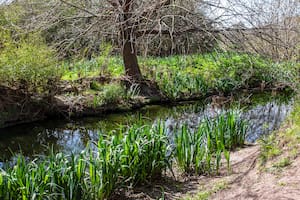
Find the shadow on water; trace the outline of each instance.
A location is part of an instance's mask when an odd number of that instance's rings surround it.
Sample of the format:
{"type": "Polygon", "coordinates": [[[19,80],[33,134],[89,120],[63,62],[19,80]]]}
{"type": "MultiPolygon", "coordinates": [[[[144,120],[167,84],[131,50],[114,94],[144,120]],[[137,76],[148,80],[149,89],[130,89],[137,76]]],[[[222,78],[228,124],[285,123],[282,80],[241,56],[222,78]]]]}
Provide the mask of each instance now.
{"type": "Polygon", "coordinates": [[[242,118],[247,120],[249,124],[247,139],[248,142],[254,142],[261,136],[269,133],[279,127],[281,123],[286,117],[292,109],[293,100],[291,95],[281,94],[275,96],[269,94],[260,94],[254,95],[244,94],[234,97],[234,101],[229,104],[223,105],[216,105],[209,101],[203,102],[188,102],[177,105],[149,106],[137,111],[120,114],[112,114],[99,118],[87,118],[70,122],[62,120],[54,120],[40,123],[36,123],[9,128],[4,129],[0,129],[0,161],[4,161],[12,158],[12,153],[18,153],[22,148],[22,153],[26,156],[30,157],[36,154],[44,154],[50,151],[47,146],[53,146],[55,151],[72,152],[76,153],[80,151],[91,141],[97,141],[98,135],[118,128],[120,124],[125,125],[129,125],[133,123],[141,116],[150,123],[156,123],[160,120],[164,121],[169,134],[172,134],[172,130],[177,126],[187,123],[190,128],[195,128],[200,121],[206,116],[213,116],[222,109],[242,108],[242,118]]]}

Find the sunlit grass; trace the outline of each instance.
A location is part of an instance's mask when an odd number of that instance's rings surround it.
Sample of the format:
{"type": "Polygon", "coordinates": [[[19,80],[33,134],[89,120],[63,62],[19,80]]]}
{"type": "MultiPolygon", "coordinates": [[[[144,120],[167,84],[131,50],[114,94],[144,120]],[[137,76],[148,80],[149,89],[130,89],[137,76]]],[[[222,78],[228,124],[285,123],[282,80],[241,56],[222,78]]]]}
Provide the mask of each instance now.
{"type": "MultiPolygon", "coordinates": [[[[299,85],[299,71],[300,65],[295,63],[289,62],[276,63],[270,60],[257,55],[253,55],[230,52],[213,52],[213,53],[189,55],[180,55],[165,57],[140,57],[139,60],[143,75],[148,79],[153,80],[157,83],[162,91],[168,98],[176,100],[176,99],[189,98],[195,96],[204,96],[210,92],[217,91],[223,93],[229,93],[235,90],[243,88],[260,87],[270,86],[277,87],[288,86],[295,90],[299,85]]],[[[75,80],[81,78],[103,75],[117,78],[125,74],[123,65],[122,58],[118,56],[111,56],[106,54],[87,60],[82,60],[61,64],[64,72],[62,80],[75,80]]]]}
{"type": "Polygon", "coordinates": [[[12,167],[7,166],[0,174],[0,199],[21,199],[25,200],[36,199],[93,199],[98,200],[107,198],[115,189],[125,185],[133,185],[147,181],[151,181],[152,178],[161,176],[162,172],[171,165],[170,160],[167,156],[167,151],[169,151],[169,145],[168,140],[165,134],[164,126],[160,125],[153,127],[138,124],[127,129],[120,129],[120,133],[115,135],[100,138],[95,148],[87,147],[83,152],[78,155],[66,155],[62,153],[56,153],[50,152],[50,155],[45,157],[38,157],[31,162],[27,162],[24,156],[17,156],[17,160],[12,167]]]}
{"type": "Polygon", "coordinates": [[[292,114],[290,116],[282,126],[282,128],[275,132],[270,135],[260,139],[259,144],[260,142],[260,158],[259,156],[260,165],[263,169],[271,160],[273,162],[273,166],[278,168],[283,167],[288,165],[298,156],[300,151],[299,147],[300,135],[300,116],[299,95],[296,100],[292,114]]]}

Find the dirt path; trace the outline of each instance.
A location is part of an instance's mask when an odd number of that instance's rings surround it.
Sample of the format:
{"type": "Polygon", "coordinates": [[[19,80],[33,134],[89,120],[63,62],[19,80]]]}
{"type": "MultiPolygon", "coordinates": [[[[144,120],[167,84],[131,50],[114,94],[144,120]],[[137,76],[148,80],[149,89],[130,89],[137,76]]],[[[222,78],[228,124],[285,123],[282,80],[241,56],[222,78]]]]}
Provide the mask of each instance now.
{"type": "Polygon", "coordinates": [[[198,200],[210,199],[221,200],[282,200],[286,199],[293,200],[300,200],[300,157],[298,157],[289,165],[279,169],[272,169],[267,167],[263,170],[258,166],[259,151],[260,153],[259,145],[252,145],[235,152],[231,153],[231,171],[229,174],[227,169],[222,170],[219,176],[214,176],[210,177],[206,176],[197,177],[177,177],[177,181],[172,177],[168,177],[158,181],[150,185],[138,187],[133,190],[124,191],[121,193],[116,195],[111,199],[129,199],[133,200],[140,199],[146,200],[163,199],[198,200]]]}
{"type": "Polygon", "coordinates": [[[232,166],[234,170],[232,175],[228,177],[229,181],[226,189],[219,191],[212,195],[210,199],[227,200],[237,199],[246,200],[278,200],[285,199],[296,200],[300,199],[300,157],[298,157],[292,161],[291,165],[278,169],[267,168],[263,170],[260,170],[257,162],[259,151],[259,146],[255,146],[235,153],[237,155],[233,155],[232,166]]]}

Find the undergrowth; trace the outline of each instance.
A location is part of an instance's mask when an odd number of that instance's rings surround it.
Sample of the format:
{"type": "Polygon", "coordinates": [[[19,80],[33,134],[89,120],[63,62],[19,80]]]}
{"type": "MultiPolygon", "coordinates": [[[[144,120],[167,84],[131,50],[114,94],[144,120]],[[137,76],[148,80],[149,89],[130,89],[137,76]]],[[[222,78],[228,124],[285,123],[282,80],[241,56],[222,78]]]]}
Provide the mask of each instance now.
{"type": "Polygon", "coordinates": [[[218,173],[221,165],[221,160],[223,156],[226,159],[228,170],[230,166],[230,150],[240,147],[244,144],[247,127],[245,121],[241,120],[238,113],[235,111],[228,111],[228,112],[219,114],[216,118],[210,119],[206,118],[199,126],[195,132],[191,132],[186,126],[182,126],[175,136],[175,145],[176,147],[174,152],[177,163],[185,172],[189,173],[191,172],[200,174],[209,173],[218,173]]]}
{"type": "Polygon", "coordinates": [[[263,166],[269,161],[274,159],[280,156],[285,153],[289,154],[281,161],[278,161],[278,163],[275,163],[274,166],[279,166],[286,165],[287,161],[289,162],[294,159],[298,156],[300,151],[299,147],[300,137],[300,113],[299,98],[296,97],[295,107],[290,116],[283,125],[282,128],[270,135],[263,138],[259,141],[260,145],[260,165],[263,166]]]}
{"type": "MultiPolygon", "coordinates": [[[[288,62],[279,63],[259,56],[232,52],[213,52],[213,53],[189,55],[180,55],[161,58],[155,57],[140,58],[140,65],[145,78],[156,81],[162,91],[168,98],[176,100],[176,99],[189,98],[195,96],[204,96],[210,92],[216,91],[220,93],[227,94],[235,90],[257,87],[263,89],[267,87],[272,87],[281,89],[286,87],[295,90],[299,87],[299,72],[300,66],[298,63],[288,62]]],[[[121,57],[113,56],[105,59],[108,55],[104,53],[89,60],[82,60],[78,62],[65,63],[63,68],[65,69],[63,80],[75,80],[79,78],[88,77],[99,75],[110,76],[116,78],[120,77],[124,75],[124,70],[121,57]]]]}
{"type": "Polygon", "coordinates": [[[101,132],[99,140],[96,144],[90,144],[82,153],[69,155],[62,153],[54,153],[52,150],[48,156],[39,156],[34,159],[29,161],[22,155],[17,156],[16,162],[11,163],[7,163],[3,169],[0,169],[0,198],[9,200],[12,199],[21,199],[25,200],[34,199],[68,199],[72,200],[83,199],[106,199],[115,191],[123,187],[131,187],[137,184],[149,183],[154,179],[162,177],[164,172],[168,169],[172,171],[172,166],[176,163],[183,168],[183,172],[201,174],[216,173],[221,165],[221,153],[224,153],[229,168],[230,149],[243,145],[245,128],[235,111],[228,114],[223,113],[215,119],[207,119],[199,125],[198,132],[193,134],[186,128],[181,128],[176,131],[176,140],[175,150],[170,137],[166,135],[166,129],[164,124],[160,122],[155,125],[149,125],[141,120],[130,127],[120,127],[118,130],[104,134],[101,132]],[[198,138],[192,140],[186,138],[198,138]]]}

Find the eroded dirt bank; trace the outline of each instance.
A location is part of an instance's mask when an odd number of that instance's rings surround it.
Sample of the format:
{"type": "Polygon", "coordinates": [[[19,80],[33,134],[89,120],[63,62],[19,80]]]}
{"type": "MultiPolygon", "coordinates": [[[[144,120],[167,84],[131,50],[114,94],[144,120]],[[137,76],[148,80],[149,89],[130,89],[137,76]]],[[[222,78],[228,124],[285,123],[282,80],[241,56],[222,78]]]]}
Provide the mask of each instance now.
{"type": "MultiPolygon", "coordinates": [[[[222,105],[234,101],[234,96],[239,93],[246,93],[251,95],[253,93],[272,92],[276,93],[281,91],[284,89],[272,88],[264,88],[264,91],[260,88],[256,88],[232,91],[232,93],[226,95],[221,94],[217,91],[211,91],[206,94],[197,94],[186,97],[182,97],[177,99],[171,99],[162,94],[161,96],[147,97],[138,95],[127,98],[108,99],[106,103],[100,104],[94,101],[98,99],[99,93],[96,92],[90,93],[85,92],[88,86],[83,87],[82,85],[72,87],[67,84],[62,84],[56,95],[49,97],[48,93],[43,95],[33,94],[28,94],[17,88],[12,88],[0,86],[0,128],[4,128],[21,124],[34,122],[47,119],[56,118],[77,118],[93,116],[100,116],[111,113],[123,112],[141,108],[147,105],[156,104],[175,104],[186,101],[202,100],[209,99],[215,104],[222,105]]],[[[91,81],[85,84],[85,85],[89,85],[91,81]]]]}

